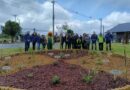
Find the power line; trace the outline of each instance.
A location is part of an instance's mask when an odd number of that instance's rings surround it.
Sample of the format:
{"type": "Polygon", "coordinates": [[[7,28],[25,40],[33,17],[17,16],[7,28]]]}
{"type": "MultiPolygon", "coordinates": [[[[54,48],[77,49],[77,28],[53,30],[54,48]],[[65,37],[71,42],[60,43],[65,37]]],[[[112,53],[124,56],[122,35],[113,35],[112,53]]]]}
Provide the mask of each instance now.
{"type": "MultiPolygon", "coordinates": [[[[67,8],[66,8],[62,6],[63,8],[72,13],[78,15],[89,19],[93,17],[89,16],[88,16],[84,14],[74,10],[67,8]]],[[[58,4],[60,5],[59,2],[58,4]]]]}

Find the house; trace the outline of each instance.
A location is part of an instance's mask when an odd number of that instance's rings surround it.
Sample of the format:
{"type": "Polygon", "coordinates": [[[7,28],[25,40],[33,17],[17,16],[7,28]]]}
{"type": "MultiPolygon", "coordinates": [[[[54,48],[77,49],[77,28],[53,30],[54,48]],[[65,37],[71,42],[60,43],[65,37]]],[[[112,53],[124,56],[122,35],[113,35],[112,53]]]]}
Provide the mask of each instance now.
{"type": "Polygon", "coordinates": [[[122,42],[126,43],[130,42],[130,23],[124,23],[120,24],[116,26],[109,30],[107,31],[109,31],[113,34],[114,38],[115,41],[118,42],[122,42]]]}

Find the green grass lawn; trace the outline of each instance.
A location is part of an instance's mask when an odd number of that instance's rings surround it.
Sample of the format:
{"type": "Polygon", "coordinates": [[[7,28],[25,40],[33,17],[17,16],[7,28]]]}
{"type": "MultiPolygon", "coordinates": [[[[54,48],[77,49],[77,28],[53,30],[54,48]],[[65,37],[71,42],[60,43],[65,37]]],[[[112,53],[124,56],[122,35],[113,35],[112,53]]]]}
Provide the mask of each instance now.
{"type": "MultiPolygon", "coordinates": [[[[124,55],[124,46],[126,47],[126,51],[127,57],[130,57],[130,44],[124,45],[123,44],[119,43],[113,43],[112,46],[112,52],[116,54],[123,55],[124,55]]],[[[0,49],[0,56],[6,56],[11,55],[17,53],[24,52],[24,49],[22,48],[8,48],[6,49],[0,49]]],[[[60,46],[59,43],[57,43],[54,45],[54,49],[59,49],[60,46]]],[[[104,49],[105,49],[105,45],[104,44],[104,49]]],[[[31,48],[30,50],[32,50],[31,48]]],[[[105,50],[104,50],[104,51],[105,51],[105,50]]]]}
{"type": "Polygon", "coordinates": [[[124,44],[126,45],[119,43],[113,43],[112,45],[112,49],[113,53],[119,54],[120,55],[124,55],[124,45],[125,47],[127,56],[130,57],[130,44],[124,44]]]}

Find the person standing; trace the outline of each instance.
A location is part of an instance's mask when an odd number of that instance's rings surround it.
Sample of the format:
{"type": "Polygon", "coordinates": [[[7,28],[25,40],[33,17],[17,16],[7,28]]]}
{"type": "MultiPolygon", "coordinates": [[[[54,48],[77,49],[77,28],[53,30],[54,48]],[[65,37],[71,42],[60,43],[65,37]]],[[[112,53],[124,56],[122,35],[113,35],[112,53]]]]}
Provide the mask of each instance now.
{"type": "Polygon", "coordinates": [[[77,41],[76,45],[77,49],[81,49],[82,43],[81,42],[81,38],[79,36],[77,40],[76,43],[77,41]]]}
{"type": "Polygon", "coordinates": [[[92,49],[93,51],[94,47],[96,51],[97,49],[97,43],[98,37],[95,32],[91,35],[91,37],[92,49]]]}
{"type": "Polygon", "coordinates": [[[83,36],[83,40],[82,41],[83,45],[83,49],[85,49],[89,50],[90,44],[90,38],[88,34],[84,33],[83,36]]]}
{"type": "Polygon", "coordinates": [[[28,51],[30,47],[31,37],[28,31],[26,35],[25,33],[24,39],[25,43],[25,52],[27,52],[28,51]]]}
{"type": "Polygon", "coordinates": [[[45,35],[42,35],[41,38],[41,42],[43,50],[45,49],[47,42],[45,35]]]}
{"type": "Polygon", "coordinates": [[[111,45],[113,37],[111,33],[109,32],[107,32],[107,34],[105,36],[106,48],[107,52],[109,47],[110,52],[111,50],[111,45]]]}
{"type": "Polygon", "coordinates": [[[33,50],[35,50],[35,48],[37,40],[37,34],[38,33],[34,32],[31,37],[32,45],[33,46],[33,50]]]}
{"type": "Polygon", "coordinates": [[[48,35],[47,46],[48,50],[52,50],[53,48],[53,37],[51,36],[53,36],[52,32],[49,32],[48,35]]]}
{"type": "Polygon", "coordinates": [[[61,45],[61,49],[65,48],[64,47],[64,44],[66,39],[64,34],[61,34],[61,43],[60,41],[61,45]]]}
{"type": "Polygon", "coordinates": [[[37,50],[40,50],[41,38],[39,33],[36,37],[37,37],[37,41],[36,39],[37,43],[37,50]]]}
{"type": "Polygon", "coordinates": [[[103,50],[104,44],[103,46],[104,42],[104,36],[100,33],[98,37],[99,49],[100,51],[104,51],[103,50]]]}

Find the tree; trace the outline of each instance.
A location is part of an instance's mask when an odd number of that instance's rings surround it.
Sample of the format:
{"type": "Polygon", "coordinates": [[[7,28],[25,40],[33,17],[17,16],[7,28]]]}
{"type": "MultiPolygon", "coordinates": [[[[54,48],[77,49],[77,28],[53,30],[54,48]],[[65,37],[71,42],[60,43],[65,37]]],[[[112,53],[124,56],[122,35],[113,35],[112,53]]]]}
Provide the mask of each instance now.
{"type": "Polygon", "coordinates": [[[11,37],[11,41],[14,42],[14,38],[15,36],[20,34],[21,30],[21,28],[19,24],[19,23],[12,21],[11,22],[10,20],[6,22],[4,27],[2,31],[3,33],[9,35],[11,37]]]}
{"type": "Polygon", "coordinates": [[[73,35],[74,34],[73,30],[70,29],[68,25],[69,24],[66,24],[62,26],[62,29],[66,31],[68,32],[66,33],[73,35]]]}

